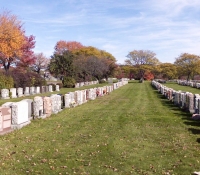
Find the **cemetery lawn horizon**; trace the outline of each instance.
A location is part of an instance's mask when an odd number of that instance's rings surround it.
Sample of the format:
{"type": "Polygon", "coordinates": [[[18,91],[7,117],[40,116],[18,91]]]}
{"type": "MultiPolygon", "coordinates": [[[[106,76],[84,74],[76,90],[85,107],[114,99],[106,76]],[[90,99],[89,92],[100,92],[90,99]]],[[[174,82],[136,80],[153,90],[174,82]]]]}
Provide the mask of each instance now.
{"type": "Polygon", "coordinates": [[[45,175],[84,174],[89,174],[93,175],[118,174],[122,175],[126,174],[157,175],[188,175],[195,171],[200,171],[200,122],[191,120],[191,114],[182,111],[165,98],[155,89],[151,86],[150,82],[138,83],[134,81],[114,91],[110,94],[96,99],[74,108],[66,109],[55,115],[51,115],[50,118],[33,120],[31,124],[21,129],[0,137],[0,174],[7,175],[40,174],[45,175]]]}
{"type": "Polygon", "coordinates": [[[197,87],[186,86],[180,85],[175,82],[168,82],[164,84],[163,85],[173,89],[177,91],[180,90],[184,92],[190,92],[194,94],[200,94],[200,89],[196,88],[197,87]]]}

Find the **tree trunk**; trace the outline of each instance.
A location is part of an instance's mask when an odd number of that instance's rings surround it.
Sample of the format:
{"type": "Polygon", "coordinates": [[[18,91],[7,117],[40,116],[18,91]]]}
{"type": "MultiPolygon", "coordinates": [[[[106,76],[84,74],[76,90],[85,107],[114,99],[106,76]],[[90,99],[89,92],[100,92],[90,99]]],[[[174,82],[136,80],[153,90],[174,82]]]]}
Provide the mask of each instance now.
{"type": "Polygon", "coordinates": [[[143,83],[144,77],[144,75],[145,71],[141,70],[140,71],[140,81],[141,79],[143,83]]]}
{"type": "Polygon", "coordinates": [[[5,72],[8,73],[10,66],[10,62],[5,63],[5,61],[3,64],[5,72]]]}
{"type": "Polygon", "coordinates": [[[189,81],[190,76],[190,72],[187,76],[187,81],[189,81]]]}

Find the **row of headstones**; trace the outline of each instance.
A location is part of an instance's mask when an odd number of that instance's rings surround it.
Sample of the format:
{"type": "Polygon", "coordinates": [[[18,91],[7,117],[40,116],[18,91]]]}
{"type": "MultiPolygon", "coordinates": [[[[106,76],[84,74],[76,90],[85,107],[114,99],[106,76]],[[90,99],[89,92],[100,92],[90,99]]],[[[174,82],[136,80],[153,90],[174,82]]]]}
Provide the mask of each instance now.
{"type": "Polygon", "coordinates": [[[190,86],[196,88],[200,88],[200,83],[196,82],[189,81],[183,80],[177,80],[177,83],[180,85],[186,86],[190,86]]]}
{"type": "MultiPolygon", "coordinates": [[[[33,95],[43,93],[49,92],[53,92],[53,88],[52,85],[48,85],[50,86],[44,86],[38,87],[40,86],[34,87],[25,87],[25,89],[21,88],[11,88],[10,90],[6,89],[1,89],[1,99],[7,99],[20,97],[25,96],[33,95]]],[[[56,91],[59,91],[59,85],[56,85],[56,91]]]]}
{"type": "Polygon", "coordinates": [[[97,81],[93,81],[87,82],[89,81],[85,82],[80,82],[75,84],[75,88],[78,88],[83,86],[94,85],[100,83],[97,81]]]}
{"type": "Polygon", "coordinates": [[[63,109],[66,108],[76,107],[77,106],[85,103],[89,100],[94,100],[99,96],[103,96],[110,93],[114,90],[128,83],[128,81],[124,81],[122,82],[114,83],[113,85],[95,88],[93,88],[82,90],[78,90],[74,92],[70,92],[64,95],[60,94],[53,94],[49,97],[45,96],[46,97],[35,96],[33,100],[31,99],[24,99],[18,102],[7,102],[3,104],[0,108],[0,133],[6,131],[4,130],[13,129],[19,129],[24,126],[30,123],[32,119],[39,118],[44,118],[48,117],[52,114],[56,114],[63,109]]]}
{"type": "Polygon", "coordinates": [[[152,81],[152,85],[163,95],[168,99],[170,100],[176,105],[185,110],[190,112],[192,114],[200,114],[200,95],[198,94],[193,94],[189,92],[177,91],[171,88],[167,87],[163,85],[158,82],[154,81],[152,81]]]}

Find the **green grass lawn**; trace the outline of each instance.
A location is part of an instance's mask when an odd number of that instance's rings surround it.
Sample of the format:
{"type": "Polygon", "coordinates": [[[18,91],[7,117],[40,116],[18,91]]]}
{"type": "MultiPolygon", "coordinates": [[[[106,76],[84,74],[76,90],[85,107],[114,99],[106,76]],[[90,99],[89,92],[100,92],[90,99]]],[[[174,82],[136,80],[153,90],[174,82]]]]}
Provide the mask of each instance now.
{"type": "Polygon", "coordinates": [[[30,125],[6,135],[0,137],[0,174],[5,175],[41,174],[43,175],[86,174],[97,175],[114,174],[127,175],[131,174],[152,175],[188,175],[195,171],[200,171],[200,122],[190,120],[191,115],[182,111],[167,100],[160,94],[156,90],[151,87],[150,82],[140,83],[133,82],[114,91],[109,95],[101,97],[75,108],[65,109],[58,114],[45,119],[34,120],[30,125]]]}
{"type": "Polygon", "coordinates": [[[167,82],[166,84],[162,84],[168,87],[173,88],[175,90],[180,90],[186,92],[190,92],[194,94],[200,94],[200,89],[195,88],[190,86],[183,86],[178,84],[174,82],[173,83],[171,82],[167,82]]]}

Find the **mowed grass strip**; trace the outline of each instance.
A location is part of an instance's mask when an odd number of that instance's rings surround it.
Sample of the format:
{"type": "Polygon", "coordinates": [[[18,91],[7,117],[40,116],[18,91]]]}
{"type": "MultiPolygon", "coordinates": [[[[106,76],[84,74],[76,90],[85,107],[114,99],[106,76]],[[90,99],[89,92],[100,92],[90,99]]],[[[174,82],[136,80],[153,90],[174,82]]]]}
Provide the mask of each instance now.
{"type": "Polygon", "coordinates": [[[200,141],[199,137],[200,131],[200,122],[190,120],[190,114],[183,112],[172,104],[154,89],[151,87],[150,82],[140,83],[133,82],[114,91],[108,96],[100,97],[95,100],[74,108],[64,110],[58,114],[42,120],[35,120],[28,126],[4,136],[0,136],[0,174],[8,175],[39,174],[90,174],[94,175],[101,174],[143,174],[147,175],[154,174],[186,175],[190,174],[194,171],[200,170],[200,141]]]}
{"type": "Polygon", "coordinates": [[[194,94],[200,94],[200,89],[194,87],[188,86],[183,86],[173,82],[167,82],[166,84],[162,84],[170,88],[174,88],[173,89],[178,91],[179,90],[183,91],[184,92],[190,92],[194,94]]]}

